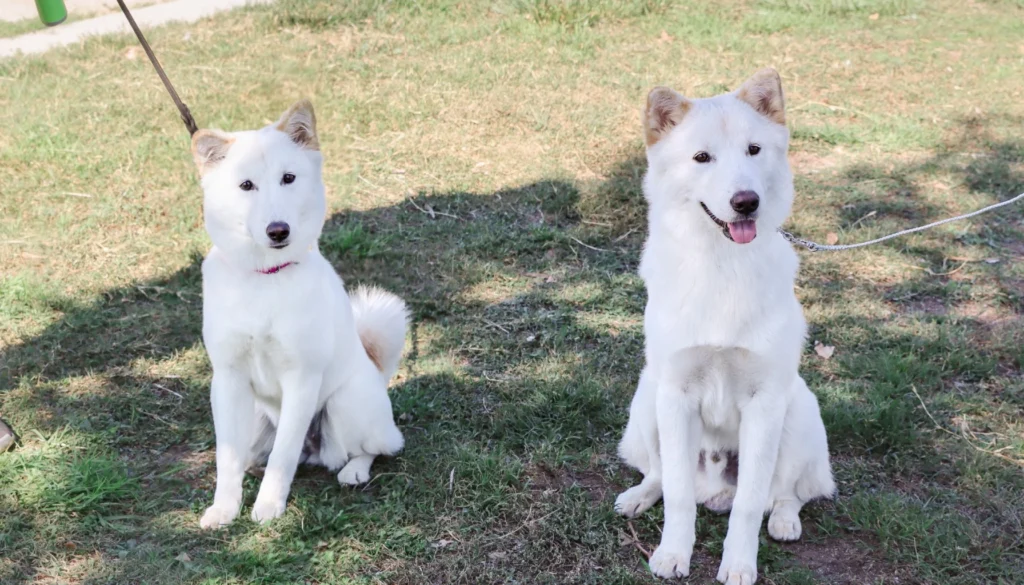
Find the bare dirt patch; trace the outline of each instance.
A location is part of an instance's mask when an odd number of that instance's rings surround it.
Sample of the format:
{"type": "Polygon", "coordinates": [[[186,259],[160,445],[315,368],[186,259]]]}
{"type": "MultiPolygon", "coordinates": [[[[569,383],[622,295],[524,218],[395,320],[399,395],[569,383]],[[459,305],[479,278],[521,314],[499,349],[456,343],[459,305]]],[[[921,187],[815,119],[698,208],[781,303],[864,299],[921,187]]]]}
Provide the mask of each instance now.
{"type": "Polygon", "coordinates": [[[537,464],[527,468],[526,475],[528,479],[527,487],[534,493],[544,496],[559,492],[575,486],[585,491],[591,501],[596,502],[605,501],[614,491],[615,487],[608,482],[605,477],[595,470],[575,470],[564,468],[554,469],[544,464],[537,464]]]}
{"type": "MultiPolygon", "coordinates": [[[[859,585],[878,582],[893,583],[909,582],[906,578],[901,578],[901,573],[897,567],[868,550],[867,544],[850,538],[832,538],[819,541],[809,541],[805,539],[786,547],[798,563],[808,568],[825,583],[836,585],[854,584],[859,585]]],[[[877,548],[876,544],[870,548],[877,548]]]]}

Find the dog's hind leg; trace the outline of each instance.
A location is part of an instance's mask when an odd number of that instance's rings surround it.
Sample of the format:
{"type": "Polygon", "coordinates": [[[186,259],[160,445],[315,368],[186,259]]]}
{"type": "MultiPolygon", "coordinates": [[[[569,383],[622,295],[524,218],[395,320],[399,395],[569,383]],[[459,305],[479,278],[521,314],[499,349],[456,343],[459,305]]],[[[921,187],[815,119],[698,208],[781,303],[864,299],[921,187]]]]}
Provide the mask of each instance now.
{"type": "Polygon", "coordinates": [[[352,458],[348,462],[337,475],[338,482],[344,485],[356,486],[368,482],[370,477],[370,469],[376,455],[360,455],[352,458]]]}
{"type": "Polygon", "coordinates": [[[795,395],[787,411],[775,474],[772,480],[770,514],[768,525],[769,536],[780,541],[793,541],[801,538],[802,528],[799,513],[806,502],[823,497],[831,497],[835,491],[828,456],[827,440],[817,401],[802,379],[797,377],[795,395]]]}
{"type": "Polygon", "coordinates": [[[636,394],[631,403],[629,420],[618,450],[620,456],[627,464],[636,468],[644,475],[642,482],[619,495],[615,503],[615,509],[618,513],[630,518],[637,516],[652,506],[662,497],[661,464],[659,452],[657,423],[655,413],[655,387],[647,368],[642,371],[636,394]]]}
{"type": "Polygon", "coordinates": [[[325,417],[322,425],[323,437],[320,452],[320,463],[331,470],[341,470],[337,477],[340,484],[347,485],[357,485],[369,481],[371,465],[376,455],[391,455],[401,450],[404,445],[404,438],[394,422],[390,400],[387,394],[386,383],[379,372],[367,361],[368,367],[365,372],[353,376],[344,382],[342,387],[329,398],[325,405],[325,417]]]}

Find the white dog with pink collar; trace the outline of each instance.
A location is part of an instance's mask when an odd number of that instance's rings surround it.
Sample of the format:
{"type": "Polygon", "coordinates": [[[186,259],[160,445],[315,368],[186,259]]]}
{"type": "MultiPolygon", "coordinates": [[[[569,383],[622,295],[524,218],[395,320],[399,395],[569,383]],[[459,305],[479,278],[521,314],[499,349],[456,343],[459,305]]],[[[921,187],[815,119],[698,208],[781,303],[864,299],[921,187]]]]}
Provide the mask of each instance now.
{"type": "Polygon", "coordinates": [[[375,456],[393,454],[403,448],[403,437],[394,422],[387,384],[397,369],[405,341],[408,316],[404,301],[380,289],[358,288],[350,297],[338,275],[316,247],[327,210],[321,173],[322,163],[312,105],[304,100],[287,111],[278,122],[259,130],[230,133],[202,129],[193,136],[192,151],[203,180],[205,225],[214,245],[203,264],[203,339],[213,367],[211,398],[216,436],[217,485],[214,500],[199,522],[206,529],[230,524],[240,512],[244,472],[248,467],[265,465],[264,476],[251,514],[254,521],[265,522],[283,515],[296,467],[303,462],[340,470],[337,477],[342,484],[355,485],[366,482],[375,456]]]}

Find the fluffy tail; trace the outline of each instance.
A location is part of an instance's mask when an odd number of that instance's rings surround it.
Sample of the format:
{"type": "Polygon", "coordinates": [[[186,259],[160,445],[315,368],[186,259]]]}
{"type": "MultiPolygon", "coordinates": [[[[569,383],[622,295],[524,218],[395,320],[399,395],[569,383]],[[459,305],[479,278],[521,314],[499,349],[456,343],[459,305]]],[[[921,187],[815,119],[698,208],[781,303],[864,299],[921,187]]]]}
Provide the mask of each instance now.
{"type": "Polygon", "coordinates": [[[350,296],[357,332],[368,356],[388,380],[396,373],[403,350],[409,316],[405,302],[396,295],[375,287],[359,286],[350,296]]]}

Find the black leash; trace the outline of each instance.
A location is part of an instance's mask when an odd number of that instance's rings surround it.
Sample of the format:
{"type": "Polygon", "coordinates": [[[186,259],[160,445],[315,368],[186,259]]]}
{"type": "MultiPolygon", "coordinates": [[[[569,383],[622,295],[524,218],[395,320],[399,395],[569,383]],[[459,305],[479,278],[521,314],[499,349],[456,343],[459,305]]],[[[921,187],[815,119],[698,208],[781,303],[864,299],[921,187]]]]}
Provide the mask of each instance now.
{"type": "Polygon", "coordinates": [[[149,45],[125,4],[124,0],[117,0],[118,3],[139,41],[149,58],[179,111],[181,118],[189,132],[190,136],[195,134],[198,129],[195,121],[189,109],[182,101],[176,92],[149,45]]]}

